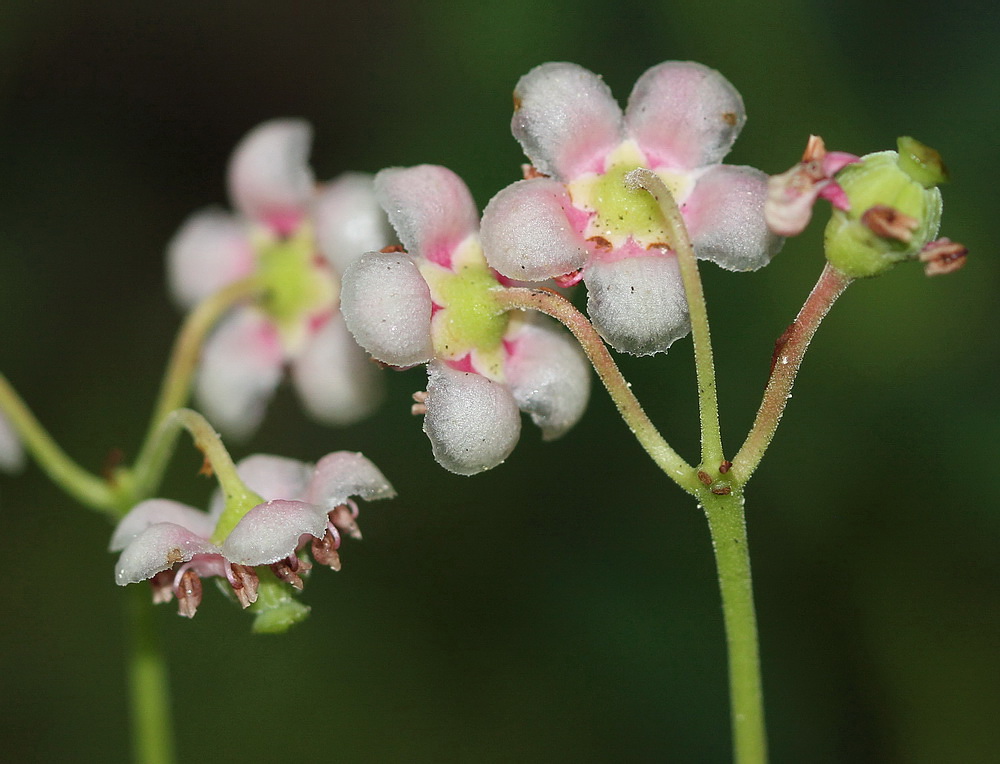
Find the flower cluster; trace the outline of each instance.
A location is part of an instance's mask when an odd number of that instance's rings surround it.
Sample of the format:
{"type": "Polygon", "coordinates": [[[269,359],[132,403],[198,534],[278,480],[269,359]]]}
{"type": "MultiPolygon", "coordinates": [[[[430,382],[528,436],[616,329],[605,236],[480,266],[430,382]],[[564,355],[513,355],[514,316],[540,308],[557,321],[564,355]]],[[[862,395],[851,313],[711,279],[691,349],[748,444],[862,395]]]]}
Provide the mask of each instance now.
{"type": "Polygon", "coordinates": [[[228,582],[231,592],[245,609],[258,599],[259,567],[269,567],[276,578],[301,590],[303,583],[301,577],[312,565],[299,551],[308,543],[314,561],[338,570],[340,566],[338,551],[343,533],[360,539],[356,518],[359,510],[352,496],[368,500],[391,498],[396,492],[382,474],[363,454],[335,451],[313,465],[277,456],[255,455],[242,460],[236,470],[245,487],[239,502],[227,501],[220,492],[214,497],[209,513],[170,500],[153,498],[137,505],[117,525],[108,548],[122,553],[115,567],[116,582],[122,586],[150,579],[155,603],[177,599],[180,614],[192,618],[202,599],[201,578],[213,575],[228,582]]]}
{"type": "Polygon", "coordinates": [[[482,236],[487,262],[505,277],[533,281],[555,278],[565,285],[582,279],[588,288],[588,315],[607,342],[619,351],[640,355],[662,352],[690,330],[690,322],[674,250],[654,200],[644,191],[625,188],[624,176],[638,166],[652,170],[663,180],[682,212],[697,257],[740,272],[765,266],[783,241],[768,229],[762,217],[768,178],[755,168],[720,165],[745,123],[745,110],[738,92],[720,73],[694,62],[667,62],[649,69],[636,83],[623,114],[605,83],[590,71],[571,63],[547,63],[533,69],[517,83],[512,130],[532,164],[527,178],[504,189],[492,199],[483,213],[482,236]]]}
{"type": "Polygon", "coordinates": [[[581,351],[569,335],[548,321],[504,313],[494,294],[505,285],[488,267],[479,241],[477,208],[465,184],[452,172],[439,166],[385,169],[375,177],[376,192],[405,248],[367,253],[347,268],[341,306],[348,326],[360,344],[381,362],[400,368],[429,363],[427,393],[418,393],[415,412],[424,414],[424,428],[439,464],[458,474],[470,475],[500,464],[512,450],[520,434],[519,409],[530,414],[547,439],[561,436],[581,417],[589,395],[589,370],[581,351]]]}
{"type": "Polygon", "coordinates": [[[391,240],[387,222],[372,193],[372,177],[351,172],[317,187],[307,163],[311,132],[309,125],[299,120],[274,120],[252,130],[235,149],[228,171],[229,192],[236,215],[213,209],[197,213],[185,222],[168,247],[168,276],[175,298],[186,309],[230,283],[253,276],[261,283],[262,300],[236,308],[207,341],[197,380],[197,398],[219,428],[238,437],[250,434],[261,423],[267,401],[279,383],[285,366],[290,365],[294,382],[310,414],[327,423],[347,424],[368,414],[377,400],[377,372],[352,341],[338,312],[339,275],[359,253],[386,245],[391,240]]]}

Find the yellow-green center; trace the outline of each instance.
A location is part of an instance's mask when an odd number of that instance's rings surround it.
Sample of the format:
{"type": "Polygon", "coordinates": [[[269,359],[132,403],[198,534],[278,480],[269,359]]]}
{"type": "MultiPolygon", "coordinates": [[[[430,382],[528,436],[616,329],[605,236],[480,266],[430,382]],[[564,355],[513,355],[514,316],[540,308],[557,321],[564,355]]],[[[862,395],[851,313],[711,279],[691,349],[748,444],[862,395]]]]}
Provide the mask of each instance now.
{"type": "Polygon", "coordinates": [[[288,238],[266,238],[257,244],[258,276],[265,290],[260,306],[274,321],[285,335],[298,333],[299,326],[309,314],[333,304],[336,298],[336,283],[316,265],[315,244],[310,226],[302,226],[288,238]]]}

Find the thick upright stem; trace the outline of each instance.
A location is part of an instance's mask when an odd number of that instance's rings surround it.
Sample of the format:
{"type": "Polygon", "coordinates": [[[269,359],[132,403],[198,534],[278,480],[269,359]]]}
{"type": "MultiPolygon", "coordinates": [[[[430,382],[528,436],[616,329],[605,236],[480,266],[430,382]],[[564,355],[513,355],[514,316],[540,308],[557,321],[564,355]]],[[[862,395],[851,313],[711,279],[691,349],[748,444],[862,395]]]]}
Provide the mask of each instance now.
{"type": "Polygon", "coordinates": [[[626,185],[633,188],[642,188],[652,195],[658,204],[669,230],[670,240],[676,254],[690,314],[698,390],[702,448],[702,464],[715,470],[724,460],[719,417],[717,389],[707,310],[696,257],[681,213],[672,195],[660,177],[648,169],[637,169],[626,175],[626,185]]]}
{"type": "Polygon", "coordinates": [[[87,507],[107,515],[113,520],[118,518],[118,497],[112,485],[82,468],[65,453],[37,420],[4,376],[0,374],[0,409],[6,416],[16,431],[22,443],[48,477],[66,493],[87,507]]]}
{"type": "Polygon", "coordinates": [[[153,621],[153,609],[148,589],[144,587],[129,587],[130,606],[127,627],[130,633],[129,679],[129,692],[131,711],[133,757],[136,764],[171,764],[175,759],[171,707],[167,665],[153,621]]]}
{"type": "Polygon", "coordinates": [[[772,369],[757,416],[745,442],[733,460],[732,477],[740,485],[744,485],[759,464],[773,437],[784,411],[804,355],[821,322],[835,302],[851,282],[849,277],[827,264],[796,318],[776,342],[772,360],[772,369]]]}
{"type": "Polygon", "coordinates": [[[719,496],[708,492],[701,499],[708,521],[714,549],[721,594],[727,643],[734,759],[739,764],[763,764],[767,759],[767,750],[756,618],[753,597],[750,563],[742,493],[735,489],[730,495],[719,496]]]}
{"type": "Polygon", "coordinates": [[[551,316],[565,325],[577,339],[597,372],[624,420],[643,448],[660,468],[683,489],[693,494],[703,487],[698,481],[692,467],[668,444],[648,417],[612,358],[600,336],[589,321],[570,302],[554,291],[542,288],[503,288],[496,291],[497,302],[505,309],[533,309],[551,316]]]}

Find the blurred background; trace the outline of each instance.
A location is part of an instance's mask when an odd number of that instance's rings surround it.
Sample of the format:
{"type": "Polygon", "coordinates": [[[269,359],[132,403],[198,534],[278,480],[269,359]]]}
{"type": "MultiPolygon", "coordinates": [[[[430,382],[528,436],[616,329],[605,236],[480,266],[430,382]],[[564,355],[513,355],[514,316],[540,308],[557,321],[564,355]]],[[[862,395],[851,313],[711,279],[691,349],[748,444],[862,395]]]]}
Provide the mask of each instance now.
{"type": "MultiPolygon", "coordinates": [[[[0,367],[70,454],[97,471],[112,447],[136,453],[179,317],[164,291],[163,250],[184,217],[205,204],[225,204],[224,171],[230,150],[247,130],[271,116],[302,116],[315,125],[313,164],[318,176],[428,162],[448,165],[468,181],[480,206],[519,175],[520,149],[509,133],[512,87],[530,67],[548,60],[571,60],[602,74],[622,101],[645,68],[666,59],[695,59],[721,70],[743,94],[750,120],[728,161],[779,173],[798,160],[809,132],[821,133],[831,148],[861,153],[894,147],[897,134],[910,134],[940,150],[951,169],[942,231],[972,250],[966,270],[931,281],[914,265],[851,288],[819,332],[773,447],[747,493],[772,758],[779,762],[986,762],[1000,749],[1000,508],[992,476],[1000,440],[997,388],[997,178],[1000,149],[1000,19],[991,4],[789,0],[723,3],[494,0],[157,3],[30,1],[0,6],[0,367]]],[[[659,475],[596,388],[586,418],[562,441],[545,445],[530,425],[506,465],[470,480],[439,469],[408,404],[426,378],[416,370],[387,376],[387,403],[374,418],[345,430],[310,423],[287,388],[272,405],[266,426],[234,455],[265,451],[311,460],[336,449],[364,450],[395,484],[400,498],[361,509],[365,542],[346,544],[342,573],[313,575],[304,596],[314,615],[283,638],[253,636],[248,619],[209,587],[197,618],[187,623],[168,605],[156,613],[171,659],[179,754],[218,762],[294,760],[472,762],[727,761],[730,748],[723,628],[707,528],[688,498],[659,475]]],[[[113,583],[106,521],[75,506],[30,466],[20,477],[0,476],[0,747],[7,762],[125,761],[129,758],[122,627],[127,597],[113,583]]],[[[736,275],[704,266],[728,447],[735,452],[755,413],[774,341],[794,315],[822,267],[818,223],[760,273],[736,275]]],[[[682,454],[694,459],[698,432],[689,339],[663,357],[621,362],[653,418],[682,454]]],[[[194,475],[198,456],[184,443],[163,494],[202,505],[211,485],[194,475]]]]}

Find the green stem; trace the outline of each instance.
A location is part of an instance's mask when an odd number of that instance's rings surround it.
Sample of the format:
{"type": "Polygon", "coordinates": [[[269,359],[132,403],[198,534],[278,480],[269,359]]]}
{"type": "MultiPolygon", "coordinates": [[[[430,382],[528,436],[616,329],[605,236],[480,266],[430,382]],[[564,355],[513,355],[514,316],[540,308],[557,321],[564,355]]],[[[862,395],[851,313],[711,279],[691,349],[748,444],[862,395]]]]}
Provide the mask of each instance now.
{"type": "Polygon", "coordinates": [[[175,341],[148,432],[132,471],[135,483],[136,501],[146,498],[154,492],[159,484],[174,446],[177,430],[171,427],[172,436],[164,437],[160,431],[161,424],[171,412],[186,405],[189,398],[194,375],[205,338],[225,314],[236,304],[261,293],[261,287],[258,278],[251,277],[230,284],[199,303],[187,317],[175,341]]]}
{"type": "Polygon", "coordinates": [[[727,495],[717,495],[707,490],[703,492],[702,502],[708,521],[714,549],[721,594],[727,643],[734,759],[739,764],[763,764],[767,759],[767,749],[757,631],[742,491],[737,488],[727,495]]]}
{"type": "Polygon", "coordinates": [[[119,517],[119,497],[113,485],[83,469],[62,450],[40,424],[4,376],[0,373],[0,409],[7,417],[17,432],[21,441],[40,467],[57,486],[82,504],[115,520],[119,517]]]}
{"type": "Polygon", "coordinates": [[[744,485],[758,466],[773,437],[784,411],[804,355],[820,324],[838,298],[853,280],[828,264],[827,264],[796,318],[776,342],[772,360],[772,370],[756,418],[746,440],[733,460],[732,477],[739,485],[744,485]]]}
{"type": "Polygon", "coordinates": [[[717,389],[707,310],[696,257],[681,213],[673,196],[660,177],[648,169],[640,168],[627,174],[625,180],[626,186],[633,189],[641,188],[650,193],[657,202],[664,217],[672,245],[676,254],[690,314],[697,380],[701,431],[701,464],[714,473],[724,460],[718,406],[717,389]]]}
{"type": "Polygon", "coordinates": [[[642,447],[663,472],[687,492],[695,494],[703,487],[696,478],[694,470],[665,440],[651,421],[618,368],[600,336],[586,317],[567,300],[556,292],[543,288],[505,288],[496,290],[497,301],[505,309],[537,310],[550,316],[563,323],[578,340],[606,388],[624,420],[642,447]]]}
{"type": "Polygon", "coordinates": [[[133,756],[135,764],[170,764],[175,760],[167,663],[153,620],[154,615],[148,587],[129,587],[130,603],[128,625],[130,636],[129,684],[131,711],[133,756]]]}

